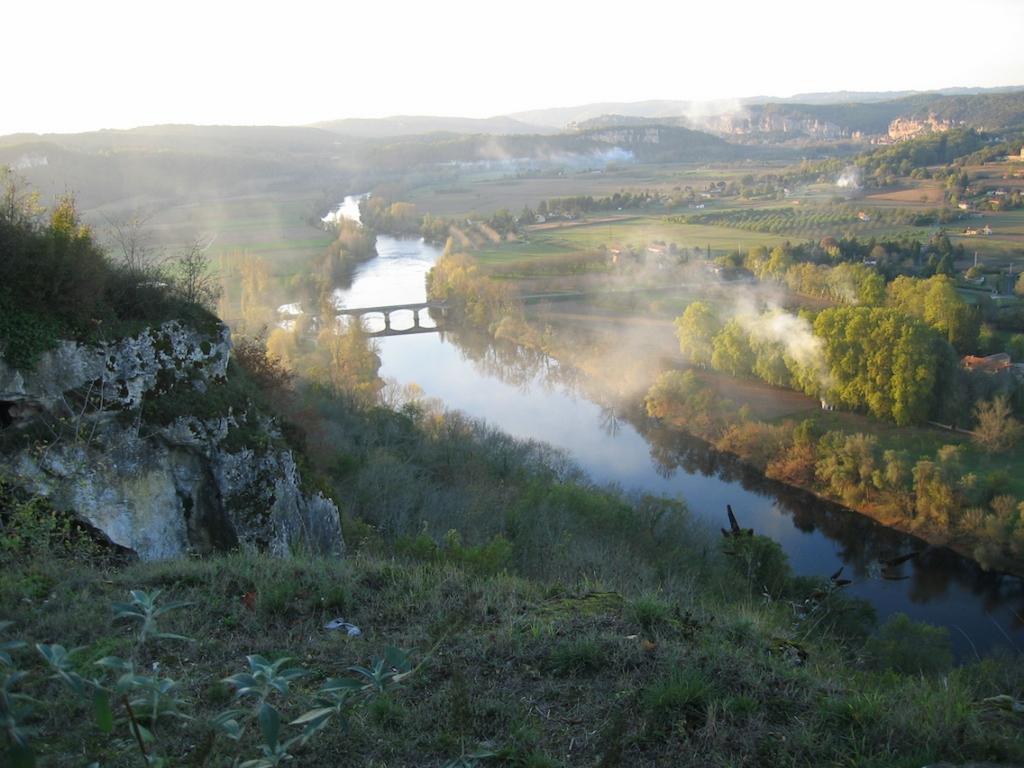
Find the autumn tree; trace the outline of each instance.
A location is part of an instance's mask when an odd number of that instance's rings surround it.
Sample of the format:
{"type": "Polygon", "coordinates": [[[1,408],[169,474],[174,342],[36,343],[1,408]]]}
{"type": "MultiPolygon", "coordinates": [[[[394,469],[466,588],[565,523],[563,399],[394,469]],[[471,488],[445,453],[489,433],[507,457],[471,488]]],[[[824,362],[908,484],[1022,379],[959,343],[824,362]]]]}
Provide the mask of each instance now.
{"type": "Polygon", "coordinates": [[[268,292],[271,280],[270,268],[266,261],[252,254],[246,253],[238,260],[238,266],[240,289],[240,313],[244,326],[251,330],[260,328],[268,324],[273,318],[271,308],[268,304],[268,292]]]}
{"type": "Polygon", "coordinates": [[[348,394],[357,402],[367,407],[374,405],[383,386],[383,382],[378,375],[381,363],[377,348],[358,318],[353,318],[344,327],[323,329],[317,339],[317,352],[318,362],[310,373],[314,381],[339,393],[348,394]]]}
{"type": "Polygon", "coordinates": [[[922,459],[915,464],[913,471],[913,485],[915,500],[915,510],[918,518],[938,525],[943,528],[948,527],[952,521],[952,514],[961,508],[961,496],[958,486],[961,474],[959,451],[957,446],[947,445],[938,450],[935,460],[922,459]]]}
{"type": "Polygon", "coordinates": [[[1013,415],[1013,411],[1009,400],[1005,394],[999,394],[990,400],[981,402],[975,406],[974,413],[977,423],[973,435],[974,441],[988,453],[1004,452],[1014,447],[1024,433],[1024,426],[1013,415]]]}

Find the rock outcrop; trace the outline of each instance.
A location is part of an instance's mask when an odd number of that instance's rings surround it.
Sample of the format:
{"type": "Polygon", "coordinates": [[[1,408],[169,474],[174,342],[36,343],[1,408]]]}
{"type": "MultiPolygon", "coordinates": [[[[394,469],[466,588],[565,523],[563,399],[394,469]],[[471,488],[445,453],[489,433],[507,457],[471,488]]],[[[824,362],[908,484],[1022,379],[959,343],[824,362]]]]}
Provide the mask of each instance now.
{"type": "Polygon", "coordinates": [[[173,321],[116,342],[93,345],[63,341],[28,371],[14,370],[0,358],[0,413],[3,417],[0,473],[30,493],[41,495],[144,559],[168,558],[190,552],[203,553],[242,546],[283,555],[295,549],[340,555],[343,549],[338,510],[331,500],[305,489],[295,457],[272,418],[244,399],[225,396],[231,345],[228,329],[219,323],[205,332],[173,321]]]}

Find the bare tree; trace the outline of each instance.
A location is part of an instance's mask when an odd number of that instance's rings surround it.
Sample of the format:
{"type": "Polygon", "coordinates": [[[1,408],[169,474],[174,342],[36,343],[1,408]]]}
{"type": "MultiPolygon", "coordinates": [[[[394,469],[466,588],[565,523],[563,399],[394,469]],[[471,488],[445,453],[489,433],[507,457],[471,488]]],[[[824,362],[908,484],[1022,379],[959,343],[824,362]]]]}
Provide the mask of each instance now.
{"type": "Polygon", "coordinates": [[[152,239],[148,224],[150,216],[136,211],[128,215],[114,218],[106,217],[112,247],[120,257],[123,264],[130,274],[141,277],[150,273],[158,264],[161,253],[152,245],[152,239]]]}
{"type": "Polygon", "coordinates": [[[205,246],[196,240],[189,244],[177,259],[174,266],[174,278],[177,291],[186,301],[204,306],[212,311],[215,307],[221,293],[218,276],[211,266],[211,262],[205,246]]]}

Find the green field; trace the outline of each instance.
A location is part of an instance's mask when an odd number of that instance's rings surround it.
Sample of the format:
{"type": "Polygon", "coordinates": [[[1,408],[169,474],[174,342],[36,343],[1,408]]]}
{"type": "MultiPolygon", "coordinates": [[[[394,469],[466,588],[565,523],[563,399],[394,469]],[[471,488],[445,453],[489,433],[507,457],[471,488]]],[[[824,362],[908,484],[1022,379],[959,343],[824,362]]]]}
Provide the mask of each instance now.
{"type": "Polygon", "coordinates": [[[526,205],[535,209],[541,200],[580,195],[607,196],[616,192],[651,190],[666,192],[687,186],[700,190],[710,183],[737,179],[745,174],[777,172],[786,166],[780,163],[744,163],[735,165],[710,165],[676,164],[611,166],[604,170],[578,173],[566,172],[512,176],[499,176],[495,172],[461,173],[448,180],[412,186],[400,197],[415,204],[419,210],[434,215],[454,218],[487,215],[504,208],[517,213],[526,205]]]}
{"type": "Polygon", "coordinates": [[[87,210],[82,213],[102,236],[107,226],[107,218],[116,219],[139,212],[145,219],[145,229],[152,246],[171,254],[195,241],[207,244],[207,253],[218,262],[231,255],[245,252],[258,254],[269,261],[277,274],[291,274],[311,256],[321,254],[332,239],[332,235],[311,225],[309,219],[317,217],[322,201],[320,195],[311,192],[304,194],[253,197],[243,196],[164,206],[153,211],[144,200],[127,200],[116,210],[87,210]]]}
{"type": "Polygon", "coordinates": [[[1024,263],[1024,210],[998,212],[985,212],[978,218],[971,218],[950,227],[947,231],[953,244],[962,244],[969,254],[978,253],[980,262],[1003,264],[1010,262],[1017,264],[1024,263]],[[980,235],[969,236],[962,234],[967,227],[980,228],[987,225],[993,230],[991,235],[980,235]]]}
{"type": "Polygon", "coordinates": [[[484,265],[493,265],[534,260],[555,260],[569,258],[597,250],[601,247],[638,247],[657,241],[676,244],[680,248],[705,250],[709,245],[714,253],[728,252],[760,245],[772,246],[784,242],[785,237],[716,226],[682,224],[666,222],[662,215],[635,215],[597,222],[567,222],[562,226],[529,228],[526,241],[485,248],[473,254],[484,265]]]}

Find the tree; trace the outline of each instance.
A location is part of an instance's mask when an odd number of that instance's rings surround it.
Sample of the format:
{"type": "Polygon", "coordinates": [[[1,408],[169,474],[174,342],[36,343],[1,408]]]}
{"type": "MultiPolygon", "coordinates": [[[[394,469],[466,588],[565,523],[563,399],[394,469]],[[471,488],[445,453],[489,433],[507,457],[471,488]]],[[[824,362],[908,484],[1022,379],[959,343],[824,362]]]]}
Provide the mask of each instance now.
{"type": "Polygon", "coordinates": [[[340,393],[347,393],[363,406],[370,407],[377,402],[378,394],[383,387],[383,382],[378,375],[381,363],[377,348],[358,318],[354,318],[342,329],[325,328],[318,336],[317,344],[320,361],[311,376],[322,385],[329,387],[340,393]]]}
{"type": "Polygon", "coordinates": [[[825,361],[831,381],[830,394],[835,401],[854,408],[865,408],[875,416],[892,420],[901,425],[924,421],[939,398],[938,386],[952,352],[937,334],[923,323],[894,309],[869,307],[837,307],[822,311],[815,320],[813,333],[823,341],[825,361]]]}
{"type": "Polygon", "coordinates": [[[149,217],[136,210],[129,215],[106,219],[109,228],[108,235],[112,249],[116,251],[128,273],[140,279],[156,266],[159,259],[159,253],[152,243],[151,233],[148,227],[149,217]]]}
{"type": "Polygon", "coordinates": [[[43,212],[38,192],[29,189],[27,181],[7,167],[0,165],[0,184],[3,188],[0,194],[0,219],[12,225],[27,224],[37,219],[43,212]]]}
{"type": "Polygon", "coordinates": [[[747,332],[738,320],[734,318],[725,325],[721,332],[715,336],[712,346],[712,365],[716,370],[723,371],[733,376],[747,375],[751,373],[755,360],[747,332]]]}
{"type": "Polygon", "coordinates": [[[722,328],[721,322],[709,304],[703,301],[695,301],[688,306],[682,315],[675,319],[676,334],[679,340],[680,350],[693,364],[705,367],[711,363],[713,349],[712,342],[715,336],[722,328]]]}
{"type": "Polygon", "coordinates": [[[888,304],[923,321],[944,335],[953,346],[965,352],[972,352],[977,348],[981,317],[977,308],[967,304],[958,293],[953,279],[945,275],[937,275],[926,280],[899,276],[888,286],[888,304]]]}
{"type": "Polygon", "coordinates": [[[251,331],[265,326],[274,319],[272,309],[266,305],[267,295],[272,277],[269,264],[256,255],[245,253],[238,259],[237,268],[239,274],[240,294],[239,305],[242,325],[251,331]]]}
{"type": "Polygon", "coordinates": [[[1007,344],[1007,348],[1006,351],[1010,353],[1014,361],[1019,362],[1024,362],[1024,334],[1018,333],[1012,336],[1007,344]]]}
{"type": "Polygon", "coordinates": [[[973,435],[974,441],[986,451],[990,453],[1004,452],[1014,447],[1024,433],[1024,426],[1013,415],[1011,404],[1005,394],[1000,394],[988,401],[979,402],[973,411],[977,422],[973,435]]]}
{"type": "Polygon", "coordinates": [[[175,285],[182,298],[191,303],[201,305],[212,312],[221,294],[221,289],[217,275],[211,268],[209,257],[204,247],[196,240],[178,257],[176,265],[175,285]]]}
{"type": "Polygon", "coordinates": [[[1017,296],[1024,297],[1024,273],[1021,273],[1016,281],[1014,290],[1017,296]]]}
{"type": "Polygon", "coordinates": [[[298,354],[298,341],[294,332],[281,327],[275,327],[270,333],[266,340],[265,351],[267,358],[276,361],[284,370],[293,371],[297,368],[298,354]]]}

